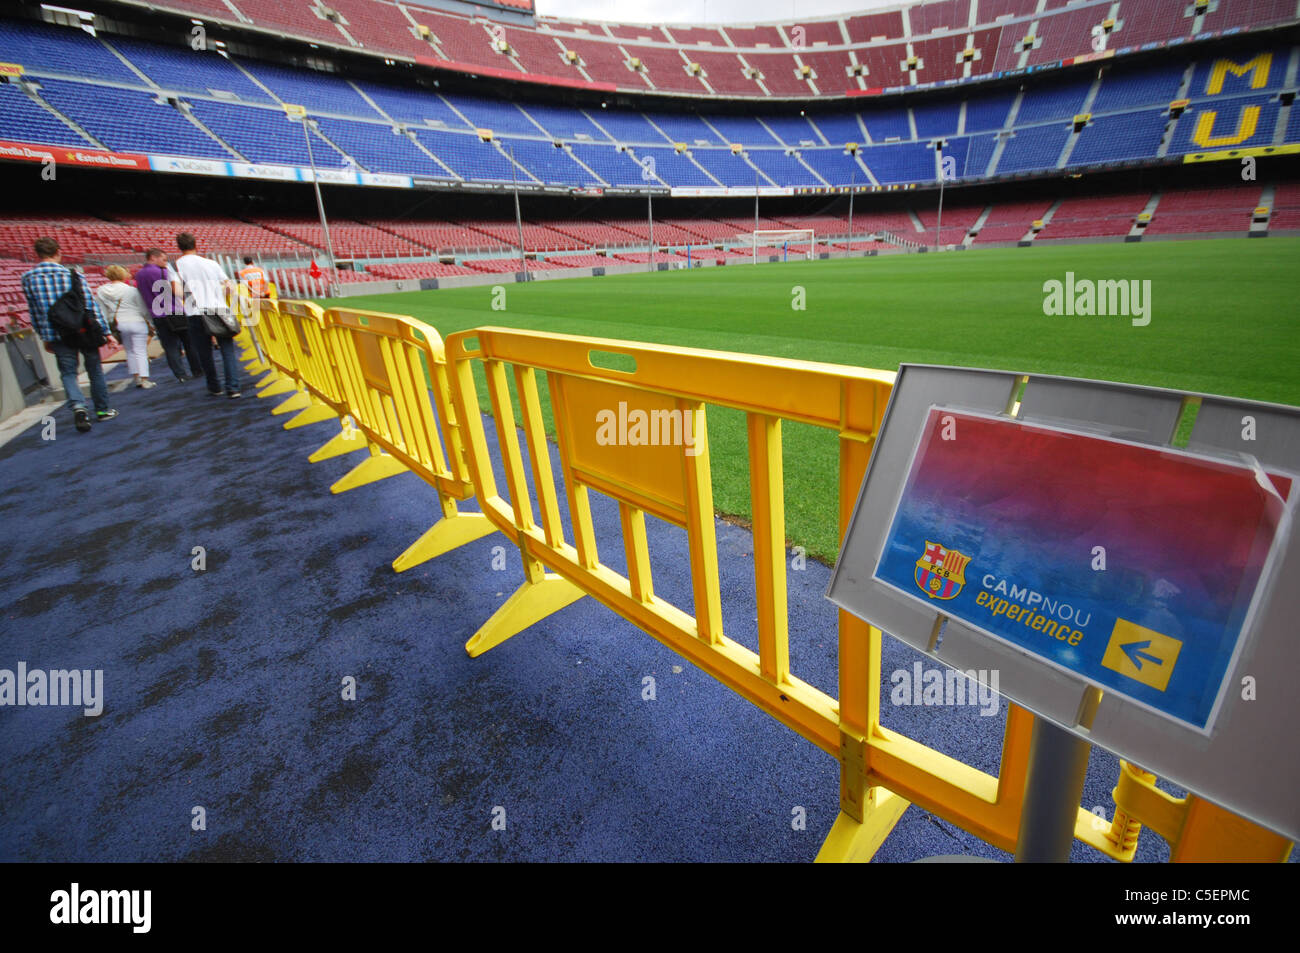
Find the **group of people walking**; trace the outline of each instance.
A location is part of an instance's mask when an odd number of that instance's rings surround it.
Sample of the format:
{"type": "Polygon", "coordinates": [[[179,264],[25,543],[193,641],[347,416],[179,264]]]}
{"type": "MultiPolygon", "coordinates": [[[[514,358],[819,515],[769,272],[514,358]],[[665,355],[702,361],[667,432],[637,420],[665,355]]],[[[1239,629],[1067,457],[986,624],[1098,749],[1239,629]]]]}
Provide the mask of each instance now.
{"type": "Polygon", "coordinates": [[[179,256],[171,263],[162,249],[152,248],[145,253],[145,264],[132,276],[124,266],[112,265],[104,270],[108,281],[93,296],[83,274],[61,264],[61,252],[56,238],[40,237],[33,245],[40,262],[21,277],[31,321],[46,350],[54,354],[78,432],[91,430],[91,417],[78,381],[79,364],[85,363],[96,419],[105,420],[118,416],[110,403],[98,349],[112,336],[124,347],[127,366],[136,387],[152,389],[147,348],[151,333],[159,338],[170,370],[181,383],[203,376],[210,396],[242,397],[242,383],[233,340],[240,327],[229,303],[240,287],[249,296],[262,297],[268,288],[265,273],[247,256],[237,286],[217,261],[199,255],[195,236],[185,231],[175,237],[179,256]],[[213,345],[221,353],[222,375],[218,377],[213,345]]]}

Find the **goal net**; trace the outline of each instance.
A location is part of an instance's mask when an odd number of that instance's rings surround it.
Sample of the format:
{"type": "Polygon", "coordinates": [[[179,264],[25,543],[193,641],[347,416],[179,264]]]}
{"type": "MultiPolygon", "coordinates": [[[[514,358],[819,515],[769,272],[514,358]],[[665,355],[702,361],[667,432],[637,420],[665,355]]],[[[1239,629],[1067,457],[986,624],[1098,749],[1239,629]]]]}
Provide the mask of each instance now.
{"type": "Polygon", "coordinates": [[[814,229],[787,229],[785,230],[757,230],[743,237],[752,248],[754,255],[778,253],[784,259],[803,258],[812,259],[815,240],[814,229]]]}

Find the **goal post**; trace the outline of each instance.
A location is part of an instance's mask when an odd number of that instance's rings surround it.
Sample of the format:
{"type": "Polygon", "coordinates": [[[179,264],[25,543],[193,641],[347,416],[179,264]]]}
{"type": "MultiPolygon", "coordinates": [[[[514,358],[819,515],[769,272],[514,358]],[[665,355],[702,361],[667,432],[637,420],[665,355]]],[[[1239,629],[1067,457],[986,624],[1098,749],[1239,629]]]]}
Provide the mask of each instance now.
{"type": "Polygon", "coordinates": [[[751,246],[756,261],[760,248],[771,248],[780,252],[784,261],[792,257],[801,257],[812,260],[816,234],[813,229],[766,229],[753,231],[746,237],[751,246]]]}

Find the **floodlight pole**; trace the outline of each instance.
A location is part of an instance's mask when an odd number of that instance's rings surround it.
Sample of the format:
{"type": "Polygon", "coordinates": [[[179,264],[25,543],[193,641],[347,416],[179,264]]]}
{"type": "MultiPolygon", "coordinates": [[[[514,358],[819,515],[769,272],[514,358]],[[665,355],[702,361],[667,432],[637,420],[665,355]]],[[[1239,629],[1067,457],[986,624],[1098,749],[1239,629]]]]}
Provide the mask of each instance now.
{"type": "Polygon", "coordinates": [[[653,227],[653,209],[652,202],[653,196],[652,192],[647,191],[648,213],[648,239],[649,243],[648,252],[648,271],[654,272],[654,259],[655,247],[653,227]]]}
{"type": "Polygon", "coordinates": [[[524,281],[528,281],[528,273],[525,252],[517,177],[513,153],[513,144],[508,146],[511,165],[513,190],[518,234],[521,266],[524,281]]]}
{"type": "Polygon", "coordinates": [[[852,244],[854,236],[853,224],[854,210],[854,197],[856,190],[856,161],[855,159],[851,173],[851,186],[849,204],[848,227],[849,233],[848,246],[848,250],[850,257],[852,250],[852,244]]]}
{"type": "Polygon", "coordinates": [[[941,139],[936,142],[936,150],[938,162],[940,184],[936,230],[936,240],[935,251],[939,252],[941,248],[941,224],[943,205],[944,187],[946,178],[943,168],[943,147],[947,141],[941,139]]]}
{"type": "Polygon", "coordinates": [[[302,120],[303,132],[311,169],[316,201],[320,220],[324,234],[329,260],[331,278],[330,285],[332,286],[337,273],[337,261],[335,257],[323,202],[317,170],[314,160],[314,155],[311,145],[307,118],[304,113],[302,120]]]}

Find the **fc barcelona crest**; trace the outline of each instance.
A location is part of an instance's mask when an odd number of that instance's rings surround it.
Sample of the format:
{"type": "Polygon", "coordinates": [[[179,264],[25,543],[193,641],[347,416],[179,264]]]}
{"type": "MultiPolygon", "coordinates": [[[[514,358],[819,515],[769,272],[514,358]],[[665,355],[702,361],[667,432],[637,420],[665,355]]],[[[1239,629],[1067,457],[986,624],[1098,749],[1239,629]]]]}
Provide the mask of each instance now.
{"type": "Polygon", "coordinates": [[[958,595],[965,583],[964,570],[972,558],[954,549],[948,549],[939,544],[927,541],[921,558],[917,560],[914,577],[919,588],[931,599],[952,599],[958,595]]]}

